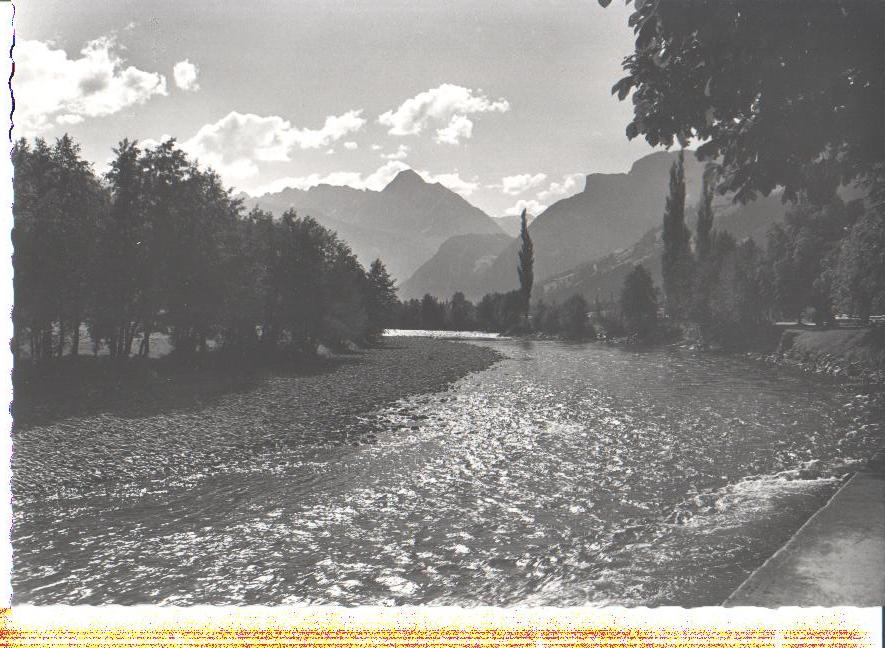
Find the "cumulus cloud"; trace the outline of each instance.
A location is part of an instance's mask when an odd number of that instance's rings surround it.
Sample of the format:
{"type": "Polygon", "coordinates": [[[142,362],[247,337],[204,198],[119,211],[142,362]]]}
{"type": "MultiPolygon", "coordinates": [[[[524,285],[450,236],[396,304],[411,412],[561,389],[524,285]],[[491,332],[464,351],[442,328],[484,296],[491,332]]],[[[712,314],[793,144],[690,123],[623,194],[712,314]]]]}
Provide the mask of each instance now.
{"type": "Polygon", "coordinates": [[[173,68],[173,75],[177,87],[186,91],[195,91],[199,89],[199,84],[197,83],[198,71],[198,67],[187,59],[176,63],[173,68]]]}
{"type": "Polygon", "coordinates": [[[181,144],[182,149],[205,164],[210,165],[225,177],[234,178],[244,178],[258,174],[257,162],[289,161],[291,151],[297,147],[303,149],[316,149],[327,146],[362,128],[367,121],[360,116],[362,110],[351,110],[339,116],[328,116],[321,129],[305,129],[293,127],[289,121],[275,115],[267,116],[244,114],[234,111],[214,123],[205,125],[192,137],[181,144]]]}
{"type": "Polygon", "coordinates": [[[78,58],[69,58],[66,52],[42,41],[24,40],[18,42],[15,49],[16,69],[15,81],[16,107],[14,121],[26,136],[35,135],[50,128],[55,123],[65,125],[77,123],[87,118],[106,116],[145,102],[153,96],[167,94],[166,79],[163,75],[124,65],[126,61],[119,56],[115,39],[103,37],[86,43],[78,58]]]}
{"type": "Polygon", "coordinates": [[[472,136],[473,122],[467,116],[483,113],[506,112],[510,109],[510,103],[505,99],[491,100],[480,91],[452,84],[443,84],[437,87],[420,93],[408,99],[395,109],[381,114],[378,119],[379,123],[388,127],[388,134],[400,136],[419,134],[432,124],[442,125],[436,130],[436,141],[442,143],[455,144],[472,136]]]}
{"type": "Polygon", "coordinates": [[[510,216],[515,215],[520,215],[524,208],[528,214],[535,216],[545,209],[545,206],[533,199],[527,200],[519,199],[516,204],[505,210],[505,214],[510,216]]]}
{"type": "Polygon", "coordinates": [[[537,186],[546,180],[547,176],[543,173],[535,174],[521,174],[503,177],[500,184],[489,185],[490,188],[499,188],[504,194],[511,195],[517,195],[537,186]]]}
{"type": "Polygon", "coordinates": [[[401,160],[406,158],[410,150],[410,147],[404,144],[400,144],[395,152],[386,154],[381,154],[382,158],[390,160],[401,160]]]}
{"type": "Polygon", "coordinates": [[[585,174],[576,173],[564,175],[561,182],[551,182],[548,188],[537,193],[537,198],[544,203],[551,199],[568,194],[573,194],[582,190],[585,174]]]}
{"type": "Polygon", "coordinates": [[[439,143],[443,143],[455,145],[459,144],[461,139],[468,139],[472,137],[473,123],[470,119],[462,115],[454,115],[447,126],[443,128],[437,129],[436,134],[435,141],[439,143]]]}
{"type": "Polygon", "coordinates": [[[345,149],[350,150],[356,150],[358,147],[358,143],[354,141],[346,141],[343,145],[345,149]]]}

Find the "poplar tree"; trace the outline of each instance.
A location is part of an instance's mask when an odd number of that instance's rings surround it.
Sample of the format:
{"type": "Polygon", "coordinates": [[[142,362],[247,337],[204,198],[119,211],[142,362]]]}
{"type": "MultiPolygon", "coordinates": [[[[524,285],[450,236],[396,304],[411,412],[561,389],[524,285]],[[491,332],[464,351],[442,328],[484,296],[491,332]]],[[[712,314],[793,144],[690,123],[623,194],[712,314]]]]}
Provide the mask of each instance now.
{"type": "Polygon", "coordinates": [[[531,294],[533,283],[533,271],[534,259],[533,244],[528,231],[527,214],[524,208],[521,215],[521,225],[520,234],[521,246],[519,252],[518,274],[520,283],[520,292],[522,299],[523,313],[527,317],[529,309],[531,294]]]}
{"type": "Polygon", "coordinates": [[[687,303],[690,291],[691,266],[690,233],[685,224],[685,184],[683,151],[679,155],[670,170],[669,194],[666,200],[663,222],[663,231],[662,236],[664,247],[662,262],[662,272],[667,311],[670,316],[681,319],[687,315],[687,303]]]}

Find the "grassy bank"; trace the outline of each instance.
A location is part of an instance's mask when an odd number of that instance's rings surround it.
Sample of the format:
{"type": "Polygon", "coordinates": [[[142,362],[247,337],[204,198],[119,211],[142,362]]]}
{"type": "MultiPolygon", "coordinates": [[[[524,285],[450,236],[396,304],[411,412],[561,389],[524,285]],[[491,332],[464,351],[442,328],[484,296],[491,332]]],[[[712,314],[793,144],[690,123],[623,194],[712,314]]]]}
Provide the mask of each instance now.
{"type": "Polygon", "coordinates": [[[13,481],[17,499],[94,492],[96,486],[112,489],[170,475],[185,477],[197,471],[231,468],[242,453],[259,451],[293,443],[332,444],[348,443],[360,427],[360,416],[394,400],[417,394],[438,391],[470,372],[484,369],[496,361],[497,353],[485,348],[457,342],[411,338],[388,339],[379,347],[322,361],[297,369],[236,369],[232,367],[183,367],[157,360],[131,364],[121,372],[114,372],[105,364],[84,362],[64,368],[52,375],[34,375],[16,390],[13,481]]]}
{"type": "Polygon", "coordinates": [[[885,384],[885,328],[816,330],[795,328],[784,331],[777,350],[767,358],[779,364],[800,368],[806,372],[863,382],[885,384]]]}

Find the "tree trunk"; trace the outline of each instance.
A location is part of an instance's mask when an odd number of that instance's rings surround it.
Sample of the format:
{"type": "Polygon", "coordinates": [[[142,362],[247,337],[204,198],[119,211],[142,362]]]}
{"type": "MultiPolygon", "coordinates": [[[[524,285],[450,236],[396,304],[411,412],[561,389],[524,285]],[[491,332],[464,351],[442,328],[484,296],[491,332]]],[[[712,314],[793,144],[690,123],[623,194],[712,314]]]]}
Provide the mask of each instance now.
{"type": "Polygon", "coordinates": [[[59,358],[63,357],[64,346],[65,340],[65,326],[64,321],[62,318],[59,323],[59,335],[57,356],[59,358]]]}
{"type": "Polygon", "coordinates": [[[42,328],[42,338],[40,351],[41,359],[52,359],[53,351],[52,326],[50,322],[49,326],[42,328]]]}
{"type": "Polygon", "coordinates": [[[80,332],[80,319],[79,315],[75,318],[74,325],[72,336],[72,345],[71,350],[69,355],[76,358],[79,354],[80,332]]]}
{"type": "Polygon", "coordinates": [[[139,351],[139,355],[144,358],[148,358],[150,351],[150,345],[151,327],[146,323],[144,326],[143,338],[140,345],[139,351]]]}
{"type": "Polygon", "coordinates": [[[137,322],[130,323],[127,333],[127,342],[125,350],[125,356],[128,358],[132,355],[132,347],[137,329],[137,322]]]}

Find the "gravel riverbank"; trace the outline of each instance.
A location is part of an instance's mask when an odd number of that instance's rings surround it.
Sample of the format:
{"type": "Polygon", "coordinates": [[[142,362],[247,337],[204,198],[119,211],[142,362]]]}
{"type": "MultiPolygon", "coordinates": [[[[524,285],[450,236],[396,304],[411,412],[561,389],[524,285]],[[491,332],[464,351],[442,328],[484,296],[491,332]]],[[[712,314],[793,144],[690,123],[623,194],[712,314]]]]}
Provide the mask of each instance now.
{"type": "MultiPolygon", "coordinates": [[[[29,505],[43,500],[103,494],[137,493],[158,487],[168,488],[208,471],[234,470],[250,456],[291,444],[337,445],[365,440],[359,417],[381,406],[411,395],[439,391],[466,374],[489,367],[498,357],[493,350],[463,343],[415,338],[386,339],[380,347],[330,360],[306,373],[280,372],[234,374],[205,371],[166,374],[138,381],[128,395],[124,387],[77,389],[78,398],[87,400],[69,404],[64,416],[26,400],[18,410],[14,441],[13,482],[17,516],[29,505]]],[[[43,404],[57,400],[51,389],[39,393],[43,404]]],[[[70,394],[60,394],[60,401],[73,400],[70,394]]]]}

